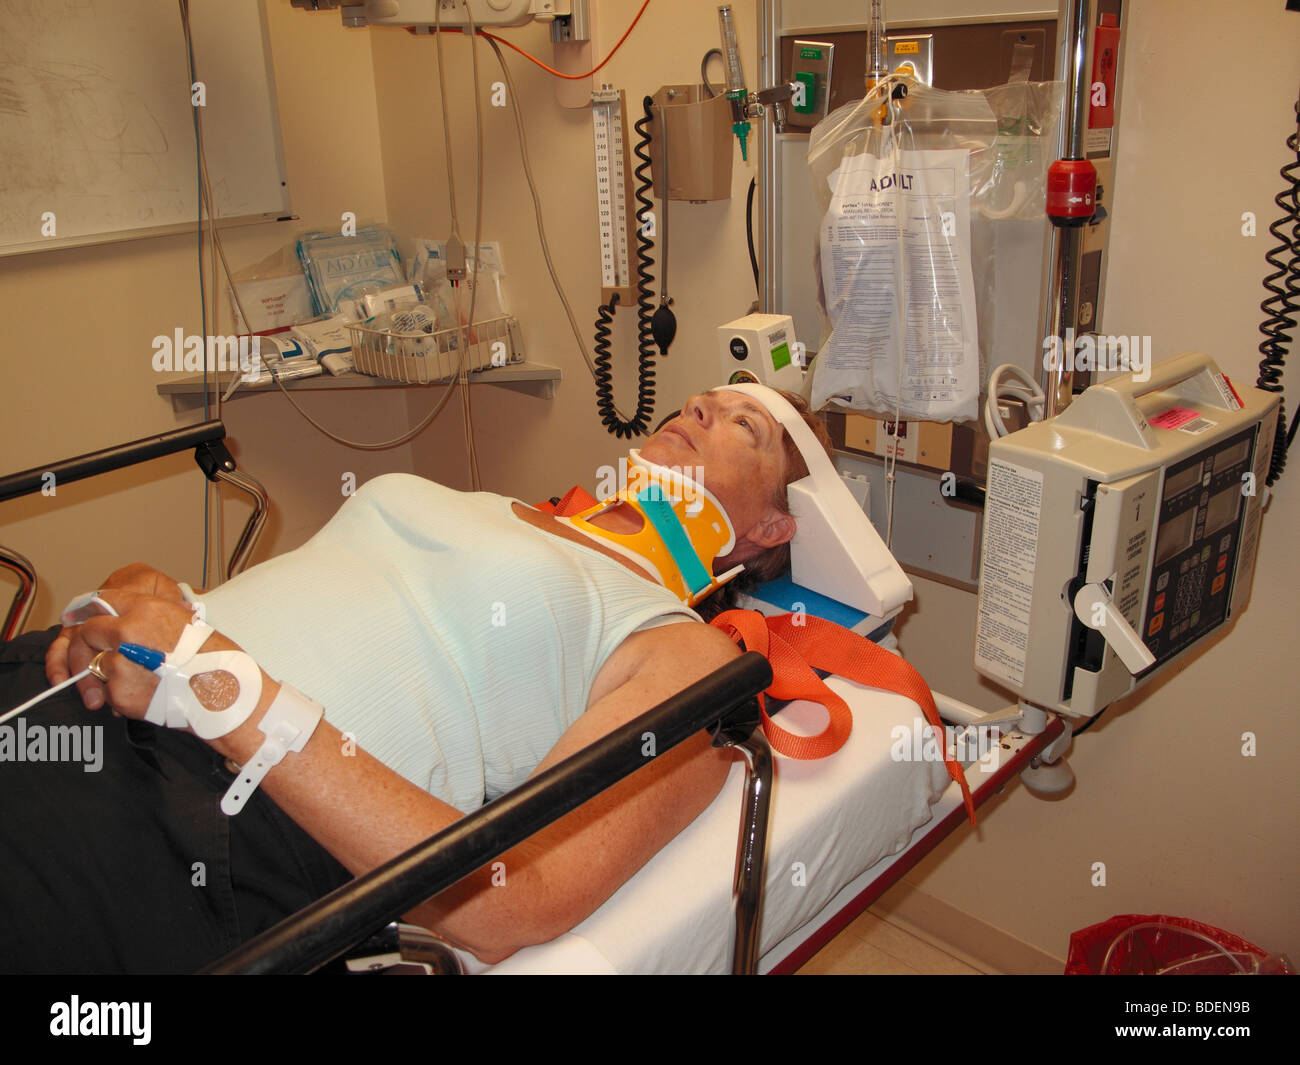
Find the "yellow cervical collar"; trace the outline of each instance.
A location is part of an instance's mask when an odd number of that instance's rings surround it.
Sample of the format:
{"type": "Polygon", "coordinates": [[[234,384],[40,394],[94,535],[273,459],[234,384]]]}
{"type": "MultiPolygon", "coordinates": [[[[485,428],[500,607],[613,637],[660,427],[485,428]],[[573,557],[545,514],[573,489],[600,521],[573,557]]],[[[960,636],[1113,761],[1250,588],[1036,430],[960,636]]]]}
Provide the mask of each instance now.
{"type": "Polygon", "coordinates": [[[629,452],[627,486],[597,505],[566,519],[576,530],[638,563],[644,564],[663,586],[692,607],[743,570],[741,565],[715,577],[713,569],[715,559],[732,551],[736,539],[729,519],[719,502],[702,485],[677,471],[642,460],[638,449],[629,452]],[[643,520],[640,530],[629,533],[614,532],[591,523],[591,519],[621,505],[634,509],[643,520]]]}

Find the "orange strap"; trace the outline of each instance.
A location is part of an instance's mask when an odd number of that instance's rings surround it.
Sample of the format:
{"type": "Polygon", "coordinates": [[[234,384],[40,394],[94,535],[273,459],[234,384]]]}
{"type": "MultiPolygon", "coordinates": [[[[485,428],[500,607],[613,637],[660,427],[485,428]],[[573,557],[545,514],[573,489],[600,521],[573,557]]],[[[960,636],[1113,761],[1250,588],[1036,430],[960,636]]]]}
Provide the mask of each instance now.
{"type": "MultiPolygon", "coordinates": [[[[975,823],[974,803],[961,766],[948,754],[945,731],[927,683],[908,662],[861,636],[827,620],[802,614],[788,614],[768,618],[756,611],[732,610],[722,613],[711,622],[737,642],[767,657],[773,669],[773,683],[759,699],[764,731],[773,749],[790,758],[814,760],[829,756],[845,745],[852,728],[852,714],[846,703],[813,672],[818,668],[875,688],[895,692],[917,703],[933,731],[950,777],[959,784],[971,823],[975,823]],[[830,720],[821,734],[804,738],[782,729],[765,712],[765,694],[782,701],[806,700],[825,706],[830,720]]],[[[542,503],[537,508],[563,517],[579,513],[595,505],[598,501],[579,486],[572,487],[557,505],[542,503]]]]}
{"type": "Polygon", "coordinates": [[[588,493],[580,486],[575,485],[563,496],[557,504],[546,501],[535,505],[535,509],[561,517],[570,516],[583,512],[596,505],[599,501],[588,493]]]}
{"type": "Polygon", "coordinates": [[[874,688],[895,692],[917,703],[934,732],[950,777],[959,785],[971,823],[975,823],[974,804],[962,768],[948,753],[944,728],[928,686],[912,665],[861,636],[824,619],[798,613],[767,617],[755,611],[731,610],[721,614],[711,622],[748,649],[764,654],[772,665],[774,682],[759,699],[765,735],[774,750],[791,758],[810,760],[825,757],[842,748],[852,730],[852,716],[847,704],[812,671],[817,667],[874,688]],[[779,727],[766,713],[764,695],[783,700],[803,699],[824,705],[830,717],[825,730],[812,737],[797,736],[779,727]]]}

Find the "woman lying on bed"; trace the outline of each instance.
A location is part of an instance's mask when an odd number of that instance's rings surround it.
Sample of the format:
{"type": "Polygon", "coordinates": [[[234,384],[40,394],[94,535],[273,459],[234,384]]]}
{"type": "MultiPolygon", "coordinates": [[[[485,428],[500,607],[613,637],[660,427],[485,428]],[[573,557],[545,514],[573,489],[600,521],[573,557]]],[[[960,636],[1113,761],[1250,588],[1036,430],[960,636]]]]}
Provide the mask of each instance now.
{"type": "MultiPolygon", "coordinates": [[[[0,647],[4,709],[44,686],[35,664],[43,657],[49,684],[94,665],[107,679],[85,678],[63,703],[54,698],[26,714],[31,725],[102,724],[104,773],[86,773],[80,763],[0,764],[0,796],[9,826],[0,833],[0,967],[14,971],[166,971],[198,968],[357,874],[370,870],[707,675],[740,652],[634,561],[546,514],[496,496],[459,493],[413,477],[391,474],[364,485],[309,544],[248,571],[190,605],[173,580],[143,565],[117,571],[98,594],[118,613],[0,647]],[[215,629],[201,651],[246,649],[264,673],[256,710],[232,732],[209,740],[143,722],[157,678],[115,651],[122,642],[173,649],[196,614],[215,629]],[[219,812],[235,765],[246,765],[266,739],[258,726],[280,691],[278,677],[326,708],[303,750],[283,757],[235,817],[219,812]],[[92,712],[109,704],[125,723],[92,712]]],[[[406,916],[490,963],[567,931],[588,915],[714,800],[733,758],[701,734],[656,758],[649,765],[406,916]]],[[[767,569],[795,532],[784,487],[807,472],[788,435],[762,405],[740,392],[711,392],[695,397],[641,449],[643,459],[664,467],[692,467],[735,526],[735,548],[713,567],[767,569]]],[[[208,710],[224,706],[220,692],[203,691],[208,710]]]]}

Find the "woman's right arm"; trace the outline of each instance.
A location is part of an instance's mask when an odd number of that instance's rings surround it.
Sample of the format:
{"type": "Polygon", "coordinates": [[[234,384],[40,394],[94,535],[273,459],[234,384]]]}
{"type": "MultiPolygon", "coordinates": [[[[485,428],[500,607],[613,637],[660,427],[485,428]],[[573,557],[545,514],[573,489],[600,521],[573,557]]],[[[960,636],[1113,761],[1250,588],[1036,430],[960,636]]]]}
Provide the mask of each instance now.
{"type": "MultiPolygon", "coordinates": [[[[713,749],[704,733],[649,759],[646,767],[517,846],[448,891],[416,908],[408,917],[487,961],[498,961],[525,945],[549,940],[585,918],[714,799],[729,771],[732,753],[713,749]]],[[[266,776],[261,788],[287,814],[355,875],[375,868],[461,818],[462,813],[409,782],[350,742],[325,718],[301,751],[286,758],[266,776]]],[[[700,624],[676,624],[633,634],[606,665],[612,675],[538,768],[539,772],[644,712],[740,653],[719,631],[700,624]]],[[[121,615],[95,617],[75,629],[67,662],[76,672],[100,651],[113,651],[122,641],[172,649],[191,616],[186,605],[108,589],[105,597],[121,615]]],[[[156,677],[113,653],[103,659],[108,684],[95,682],[102,707],[104,688],[111,690],[113,708],[126,717],[141,718],[149,706],[156,677]]],[[[265,739],[259,725],[280,687],[266,674],[256,711],[230,734],[206,742],[221,755],[244,765],[265,739]]],[[[234,643],[214,632],[203,650],[238,649],[234,643]]]]}

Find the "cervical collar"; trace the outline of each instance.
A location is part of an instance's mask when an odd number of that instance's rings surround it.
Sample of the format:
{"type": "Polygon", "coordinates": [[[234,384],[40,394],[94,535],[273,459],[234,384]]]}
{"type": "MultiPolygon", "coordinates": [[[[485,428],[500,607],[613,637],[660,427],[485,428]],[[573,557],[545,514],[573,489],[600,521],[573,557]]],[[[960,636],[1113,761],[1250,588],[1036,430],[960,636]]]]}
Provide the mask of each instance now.
{"type": "Polygon", "coordinates": [[[692,607],[743,570],[740,565],[716,577],[713,572],[714,560],[729,553],[736,544],[732,524],[720,503],[704,486],[677,471],[643,460],[636,448],[629,452],[629,483],[616,494],[584,512],[562,519],[581,533],[648,569],[664,587],[692,607]],[[621,505],[636,511],[643,521],[640,531],[629,533],[615,532],[590,523],[592,519],[621,505]]]}

